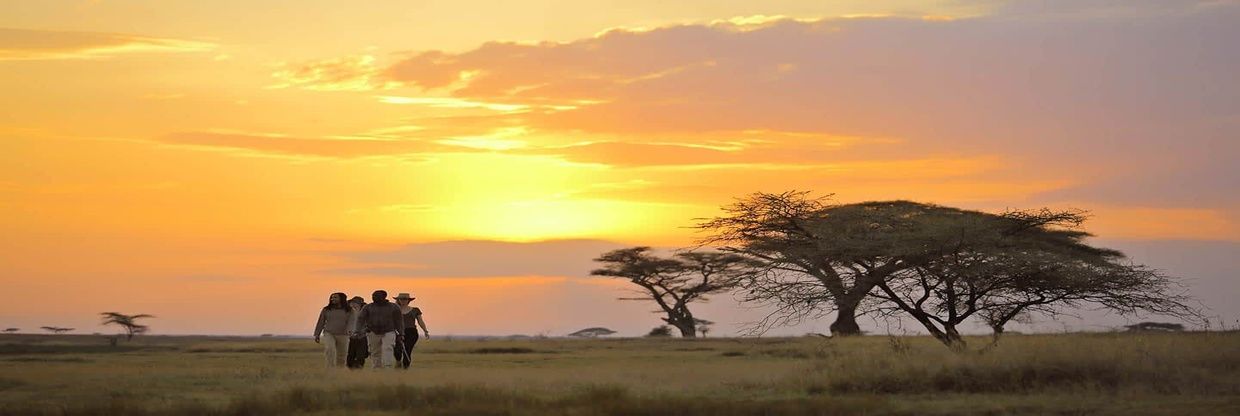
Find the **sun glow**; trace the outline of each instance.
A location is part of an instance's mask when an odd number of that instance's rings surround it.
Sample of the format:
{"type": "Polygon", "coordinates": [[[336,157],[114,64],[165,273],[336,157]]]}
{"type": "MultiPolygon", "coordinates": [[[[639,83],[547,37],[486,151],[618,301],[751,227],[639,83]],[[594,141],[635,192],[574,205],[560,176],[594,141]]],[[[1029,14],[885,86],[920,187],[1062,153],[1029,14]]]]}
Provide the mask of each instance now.
{"type": "Polygon", "coordinates": [[[685,206],[618,200],[582,195],[597,188],[597,182],[609,173],[609,167],[568,163],[554,157],[463,153],[438,155],[435,162],[417,167],[419,173],[408,175],[410,195],[388,197],[391,202],[385,209],[359,210],[349,217],[350,222],[381,238],[403,235],[415,240],[487,239],[511,241],[530,241],[566,238],[595,238],[602,236],[639,239],[648,234],[651,227],[664,227],[657,232],[676,231],[675,226],[659,226],[655,224],[670,224],[686,217],[685,206]]]}

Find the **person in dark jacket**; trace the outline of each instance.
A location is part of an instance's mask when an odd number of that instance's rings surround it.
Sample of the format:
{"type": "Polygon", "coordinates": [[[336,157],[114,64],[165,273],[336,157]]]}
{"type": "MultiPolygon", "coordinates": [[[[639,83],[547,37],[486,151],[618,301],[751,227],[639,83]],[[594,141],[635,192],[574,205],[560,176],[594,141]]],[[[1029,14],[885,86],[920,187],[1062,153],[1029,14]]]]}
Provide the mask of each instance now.
{"type": "Polygon", "coordinates": [[[407,293],[401,293],[393,298],[400,307],[402,319],[403,337],[397,344],[398,362],[402,368],[408,369],[411,363],[411,355],[414,348],[419,339],[417,326],[421,327],[425,337],[429,339],[429,333],[423,320],[422,312],[419,308],[411,306],[410,302],[416,298],[412,297],[407,293]]]}
{"type": "Polygon", "coordinates": [[[359,318],[359,322],[367,338],[371,361],[374,368],[393,368],[395,364],[394,345],[399,331],[403,326],[400,308],[387,299],[387,292],[383,290],[377,290],[372,295],[373,303],[363,306],[359,318]]]}
{"type": "Polygon", "coordinates": [[[346,303],[346,294],[337,292],[330,295],[329,302],[320,312],[314,331],[314,340],[317,344],[323,341],[326,364],[328,368],[345,367],[349,341],[348,328],[350,310],[346,303]]]}
{"type": "Polygon", "coordinates": [[[348,368],[353,369],[358,369],[364,367],[365,360],[369,353],[366,336],[361,327],[360,320],[360,314],[362,309],[366,304],[363,297],[355,296],[348,301],[351,311],[349,325],[347,329],[349,333],[348,355],[346,360],[348,368]]]}

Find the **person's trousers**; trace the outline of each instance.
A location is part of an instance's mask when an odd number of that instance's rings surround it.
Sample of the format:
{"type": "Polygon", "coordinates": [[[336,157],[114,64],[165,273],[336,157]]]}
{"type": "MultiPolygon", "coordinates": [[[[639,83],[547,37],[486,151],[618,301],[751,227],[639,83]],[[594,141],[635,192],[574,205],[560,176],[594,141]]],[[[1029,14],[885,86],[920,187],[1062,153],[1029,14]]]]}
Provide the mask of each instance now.
{"type": "Polygon", "coordinates": [[[360,337],[352,337],[349,339],[347,360],[347,366],[353,369],[362,368],[369,353],[369,351],[366,338],[358,336],[360,337]]]}
{"type": "Polygon", "coordinates": [[[346,360],[348,351],[349,339],[348,335],[339,335],[327,333],[322,333],[320,340],[324,347],[326,368],[343,367],[346,365],[346,360]]]}
{"type": "Polygon", "coordinates": [[[395,364],[394,348],[393,347],[396,337],[395,332],[387,332],[382,334],[371,333],[367,333],[367,339],[373,368],[393,368],[395,364]]]}
{"type": "Polygon", "coordinates": [[[403,342],[398,342],[397,344],[400,352],[404,352],[396,359],[401,366],[401,367],[407,369],[411,363],[412,352],[419,338],[417,328],[405,328],[404,333],[403,342]]]}

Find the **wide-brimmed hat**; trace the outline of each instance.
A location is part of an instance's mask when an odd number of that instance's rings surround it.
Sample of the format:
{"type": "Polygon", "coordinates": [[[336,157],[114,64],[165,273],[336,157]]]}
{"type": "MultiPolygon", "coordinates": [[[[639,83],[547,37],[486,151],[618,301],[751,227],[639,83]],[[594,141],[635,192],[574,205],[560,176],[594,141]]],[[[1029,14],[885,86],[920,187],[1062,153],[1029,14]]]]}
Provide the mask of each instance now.
{"type": "Polygon", "coordinates": [[[411,297],[409,293],[400,293],[395,297],[394,296],[393,300],[412,300],[417,298],[411,297]]]}

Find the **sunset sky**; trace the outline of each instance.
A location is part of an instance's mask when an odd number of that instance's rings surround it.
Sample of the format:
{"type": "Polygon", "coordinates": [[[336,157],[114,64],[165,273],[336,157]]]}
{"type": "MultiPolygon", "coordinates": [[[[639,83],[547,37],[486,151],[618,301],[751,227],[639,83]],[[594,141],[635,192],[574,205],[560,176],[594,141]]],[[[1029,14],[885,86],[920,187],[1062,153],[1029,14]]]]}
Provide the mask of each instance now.
{"type": "MultiPolygon", "coordinates": [[[[685,246],[698,237],[686,227],[737,197],[756,191],[810,190],[846,202],[901,198],[991,211],[1043,207],[1087,209],[1098,242],[1187,280],[1212,313],[1232,322],[1240,318],[1240,163],[1240,2],[1223,0],[897,1],[560,1],[0,0],[0,288],[0,327],[66,326],[97,333],[97,312],[151,313],[158,334],[308,334],[330,291],[366,295],[375,288],[414,293],[433,334],[559,334],[601,325],[635,336],[660,323],[652,305],[614,300],[626,295],[625,284],[587,276],[593,255],[627,245],[685,246]]],[[[762,312],[742,309],[725,295],[701,310],[725,336],[762,312]]],[[[827,332],[825,319],[779,333],[827,332]]]]}

